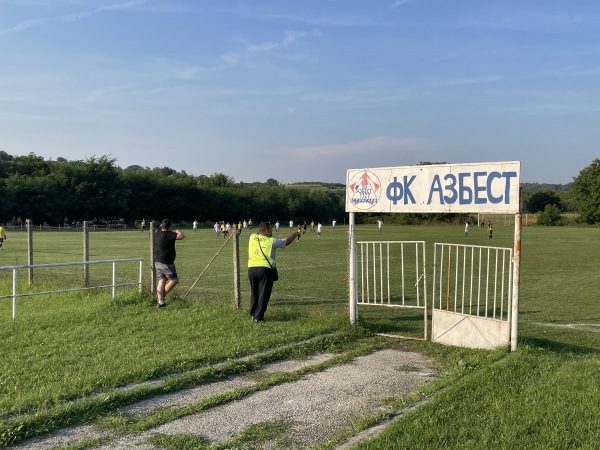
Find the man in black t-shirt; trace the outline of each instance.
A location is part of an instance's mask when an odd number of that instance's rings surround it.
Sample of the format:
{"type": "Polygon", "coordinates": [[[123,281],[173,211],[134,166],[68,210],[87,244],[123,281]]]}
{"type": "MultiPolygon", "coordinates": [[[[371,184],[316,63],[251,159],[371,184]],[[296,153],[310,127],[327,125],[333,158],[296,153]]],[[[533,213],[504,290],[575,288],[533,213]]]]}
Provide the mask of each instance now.
{"type": "Polygon", "coordinates": [[[174,263],[176,256],[175,241],[184,239],[184,233],[178,229],[171,231],[171,221],[165,218],[161,223],[160,230],[154,235],[155,263],[155,267],[158,281],[157,284],[157,292],[158,308],[166,306],[165,297],[175,286],[179,281],[174,263]]]}

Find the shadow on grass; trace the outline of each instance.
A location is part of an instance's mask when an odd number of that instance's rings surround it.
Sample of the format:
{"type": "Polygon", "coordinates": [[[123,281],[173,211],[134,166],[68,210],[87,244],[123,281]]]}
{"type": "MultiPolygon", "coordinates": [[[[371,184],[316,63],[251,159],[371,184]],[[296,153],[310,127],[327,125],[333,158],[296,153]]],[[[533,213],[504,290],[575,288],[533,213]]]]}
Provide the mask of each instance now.
{"type": "Polygon", "coordinates": [[[548,339],[533,337],[527,337],[522,339],[522,344],[532,347],[544,348],[544,349],[561,354],[567,353],[580,354],[589,354],[600,355],[600,350],[596,348],[561,342],[548,339]]]}
{"type": "Polygon", "coordinates": [[[274,295],[271,300],[287,306],[297,306],[306,307],[307,305],[313,307],[338,305],[345,306],[347,305],[347,301],[336,299],[292,299],[287,299],[284,297],[278,297],[274,295]]]}

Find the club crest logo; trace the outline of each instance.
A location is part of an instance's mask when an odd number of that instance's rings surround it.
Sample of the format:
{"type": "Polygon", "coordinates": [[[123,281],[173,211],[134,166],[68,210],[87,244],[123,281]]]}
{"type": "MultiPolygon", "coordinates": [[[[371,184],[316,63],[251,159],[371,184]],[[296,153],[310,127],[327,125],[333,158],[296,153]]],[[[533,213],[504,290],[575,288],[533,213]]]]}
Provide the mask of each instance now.
{"type": "Polygon", "coordinates": [[[353,206],[359,209],[368,210],[378,203],[381,196],[381,183],[378,177],[373,172],[367,171],[357,173],[350,181],[349,186],[349,199],[353,206]]]}

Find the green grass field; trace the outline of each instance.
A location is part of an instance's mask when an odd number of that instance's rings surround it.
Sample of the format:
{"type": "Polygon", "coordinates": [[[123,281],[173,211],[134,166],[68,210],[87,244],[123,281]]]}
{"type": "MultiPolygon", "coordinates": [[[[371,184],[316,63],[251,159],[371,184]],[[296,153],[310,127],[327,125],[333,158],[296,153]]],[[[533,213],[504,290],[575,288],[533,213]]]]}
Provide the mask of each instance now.
{"type": "MultiPolygon", "coordinates": [[[[348,316],[348,228],[338,225],[334,233],[326,226],[321,237],[312,232],[277,254],[280,278],[276,285],[264,327],[255,327],[247,315],[248,285],[245,274],[247,233],[242,233],[240,246],[242,301],[240,311],[233,308],[232,247],[210,229],[186,230],[187,239],[177,243],[177,266],[181,281],[166,309],[157,309],[149,288],[149,234],[136,231],[90,233],[90,260],[144,257],[144,294],[130,288],[120,288],[114,301],[107,290],[62,293],[18,298],[17,319],[12,319],[12,299],[0,298],[0,445],[4,446],[71,424],[82,423],[110,415],[119,407],[164,392],[171,392],[229,374],[252,369],[252,365],[227,364],[220,373],[212,367],[241,356],[252,356],[261,362],[326,351],[346,352],[358,348],[371,349],[386,345],[400,345],[426,353],[439,368],[441,375],[418,394],[434,400],[395,423],[374,440],[362,444],[357,448],[597,448],[600,432],[600,228],[523,228],[518,352],[470,350],[437,345],[430,342],[385,340],[373,334],[382,331],[418,336],[422,331],[423,321],[412,312],[399,312],[384,308],[359,308],[359,323],[351,327],[348,316]],[[178,375],[152,389],[148,387],[123,391],[117,388],[167,376],[178,375]]],[[[433,242],[492,245],[484,230],[472,227],[466,240],[461,226],[418,227],[385,225],[380,235],[375,224],[357,226],[357,240],[425,240],[428,244],[427,262],[432,261],[433,242]]],[[[34,237],[34,263],[65,262],[82,260],[82,234],[73,232],[35,232],[34,237]]],[[[25,273],[19,273],[19,292],[76,287],[81,281],[81,269],[35,269],[34,286],[27,285],[25,273]]],[[[0,256],[1,266],[27,264],[26,233],[10,233],[0,256]]],[[[512,226],[494,226],[493,246],[512,247],[514,231],[512,226]]],[[[12,272],[0,270],[0,295],[11,295],[12,272]]],[[[120,278],[136,277],[137,266],[120,269],[120,278]]],[[[377,419],[367,418],[354,424],[357,432],[377,419]]],[[[92,275],[100,281],[109,275],[102,269],[92,275]]],[[[399,399],[399,410],[412,399],[399,399]]],[[[282,237],[290,231],[282,227],[282,237]]]]}

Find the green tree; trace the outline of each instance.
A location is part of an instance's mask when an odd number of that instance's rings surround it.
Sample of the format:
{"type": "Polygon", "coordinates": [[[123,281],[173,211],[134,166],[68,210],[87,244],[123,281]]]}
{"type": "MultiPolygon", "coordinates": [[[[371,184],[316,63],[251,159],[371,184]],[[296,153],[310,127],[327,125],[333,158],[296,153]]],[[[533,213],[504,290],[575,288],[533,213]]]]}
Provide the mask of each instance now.
{"type": "Polygon", "coordinates": [[[600,159],[595,159],[591,164],[582,170],[574,180],[572,187],[571,197],[575,208],[579,215],[581,220],[589,224],[600,223],[600,159]]]}
{"type": "Polygon", "coordinates": [[[235,181],[233,178],[222,173],[215,173],[209,177],[208,181],[208,185],[212,187],[231,187],[234,185],[235,181]]]}
{"type": "Polygon", "coordinates": [[[136,165],[121,169],[115,165],[115,159],[109,156],[93,157],[86,160],[69,161],[63,158],[47,161],[35,154],[13,157],[0,150],[0,220],[5,222],[16,216],[32,219],[35,224],[47,223],[51,225],[61,224],[65,215],[71,220],[113,219],[122,218],[129,224],[142,218],[160,220],[167,217],[176,222],[198,220],[227,220],[233,222],[245,219],[262,220],[318,220],[327,221],[337,217],[339,222],[344,215],[344,185],[313,189],[311,182],[304,187],[290,189],[271,177],[265,182],[235,184],[234,179],[222,173],[195,177],[166,167],[152,169],[136,165]]]}
{"type": "Polygon", "coordinates": [[[533,195],[529,196],[525,202],[525,210],[530,213],[536,213],[544,211],[547,205],[556,205],[560,211],[562,208],[561,199],[555,192],[548,190],[544,190],[531,194],[533,195]]]}
{"type": "Polygon", "coordinates": [[[561,220],[561,214],[560,210],[557,205],[549,204],[545,206],[545,207],[543,212],[538,212],[536,215],[537,219],[537,223],[540,225],[551,226],[555,226],[559,224],[561,220]]]}
{"type": "Polygon", "coordinates": [[[56,201],[62,197],[62,192],[46,177],[32,177],[16,173],[9,176],[5,179],[7,197],[3,200],[13,208],[12,211],[4,211],[4,221],[11,217],[16,215],[33,220],[33,224],[41,224],[44,222],[52,223],[54,214],[58,209],[56,201]]]}

